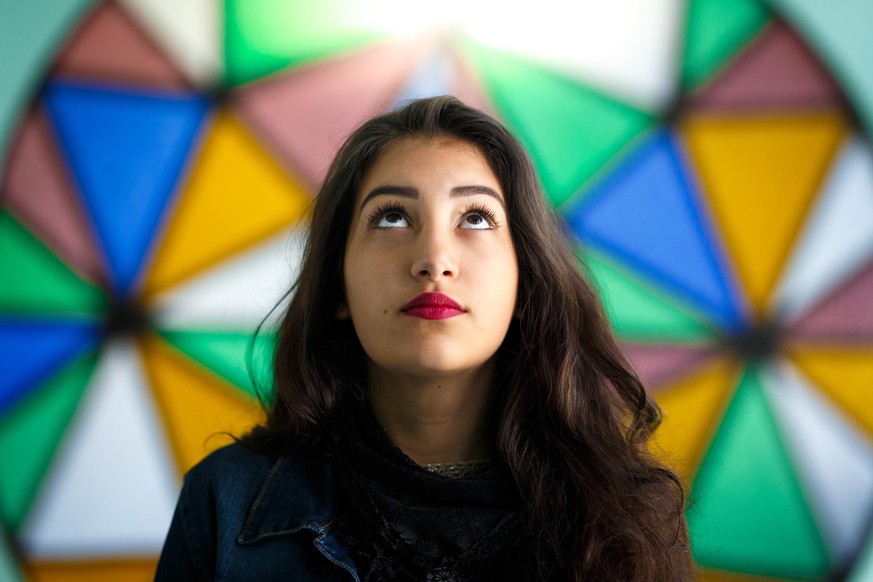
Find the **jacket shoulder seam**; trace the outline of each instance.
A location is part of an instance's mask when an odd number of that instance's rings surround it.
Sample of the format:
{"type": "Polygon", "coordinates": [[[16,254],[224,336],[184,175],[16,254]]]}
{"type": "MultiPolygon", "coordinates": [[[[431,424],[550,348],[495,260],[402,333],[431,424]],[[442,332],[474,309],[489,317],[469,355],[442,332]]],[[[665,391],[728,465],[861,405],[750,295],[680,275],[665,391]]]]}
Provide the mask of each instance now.
{"type": "MultiPolygon", "coordinates": [[[[195,551],[189,526],[189,520],[186,515],[187,504],[185,504],[180,513],[182,529],[184,533],[186,545],[195,567],[195,570],[200,581],[205,582],[203,560],[202,554],[199,550],[195,551]]],[[[183,493],[187,497],[188,493],[183,486],[183,493]]]]}
{"type": "Polygon", "coordinates": [[[264,484],[261,488],[257,497],[250,510],[242,531],[238,539],[240,543],[256,541],[263,536],[257,536],[251,539],[246,535],[250,528],[260,505],[270,486],[272,481],[279,469],[285,461],[284,457],[278,459],[273,465],[264,484]]]}

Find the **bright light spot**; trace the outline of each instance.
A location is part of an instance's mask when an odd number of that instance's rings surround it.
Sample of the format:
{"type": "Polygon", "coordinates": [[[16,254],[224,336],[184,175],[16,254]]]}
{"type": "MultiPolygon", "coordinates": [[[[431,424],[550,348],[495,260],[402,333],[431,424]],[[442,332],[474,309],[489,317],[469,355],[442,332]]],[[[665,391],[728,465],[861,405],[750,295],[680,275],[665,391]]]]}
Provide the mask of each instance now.
{"type": "Polygon", "coordinates": [[[679,0],[539,0],[522,4],[509,4],[504,0],[441,0],[438,4],[393,0],[370,0],[351,3],[345,17],[363,28],[396,37],[408,38],[430,33],[461,34],[479,43],[539,62],[563,74],[589,83],[647,109],[657,109],[669,102],[673,95],[683,3],[679,0]]]}

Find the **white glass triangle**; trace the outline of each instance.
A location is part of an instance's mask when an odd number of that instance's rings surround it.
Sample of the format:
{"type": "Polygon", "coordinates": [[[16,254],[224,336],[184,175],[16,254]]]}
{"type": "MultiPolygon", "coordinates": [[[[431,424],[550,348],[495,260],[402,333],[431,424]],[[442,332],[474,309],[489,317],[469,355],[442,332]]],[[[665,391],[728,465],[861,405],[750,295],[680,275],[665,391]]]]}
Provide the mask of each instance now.
{"type": "Polygon", "coordinates": [[[222,34],[223,26],[222,2],[211,0],[118,0],[127,8],[129,13],[141,23],[143,28],[163,49],[196,86],[207,88],[215,87],[223,76],[222,34]]]}
{"type": "Polygon", "coordinates": [[[503,3],[491,2],[476,3],[466,2],[458,12],[469,16],[464,18],[465,28],[472,38],[486,45],[523,55],[527,59],[538,61],[562,73],[576,78],[648,111],[660,111],[670,103],[676,93],[679,58],[685,3],[678,0],[612,0],[604,2],[569,2],[565,0],[541,0],[528,10],[507,9],[503,3]]]}
{"type": "Polygon", "coordinates": [[[793,318],[815,303],[848,277],[873,255],[873,153],[863,137],[857,136],[847,141],[832,165],[821,194],[811,212],[807,225],[786,269],[786,273],[775,295],[778,310],[784,318],[793,318]]]}
{"type": "Polygon", "coordinates": [[[873,445],[789,363],[782,361],[763,370],[762,382],[775,411],[793,459],[804,480],[803,487],[812,502],[815,515],[823,530],[824,536],[837,563],[843,567],[856,554],[863,539],[869,519],[873,516],[873,445]]]}
{"type": "Polygon", "coordinates": [[[303,249],[306,241],[306,229],[300,226],[289,234],[285,232],[246,252],[223,263],[182,285],[171,289],[155,298],[155,317],[159,327],[173,329],[253,329],[270,313],[268,324],[275,323],[282,314],[290,296],[282,299],[298,276],[303,249]]]}
{"type": "Polygon", "coordinates": [[[82,556],[132,556],[155,555],[160,551],[171,520],[180,483],[173,466],[171,452],[165,440],[161,422],[150,395],[138,357],[131,344],[125,342],[106,346],[80,409],[62,444],[56,461],[23,528],[20,540],[27,555],[38,559],[61,559],[82,556]]]}
{"type": "Polygon", "coordinates": [[[408,79],[396,102],[398,106],[409,100],[441,95],[452,94],[455,88],[453,81],[455,77],[454,62],[450,55],[441,50],[430,56],[408,79]]]}

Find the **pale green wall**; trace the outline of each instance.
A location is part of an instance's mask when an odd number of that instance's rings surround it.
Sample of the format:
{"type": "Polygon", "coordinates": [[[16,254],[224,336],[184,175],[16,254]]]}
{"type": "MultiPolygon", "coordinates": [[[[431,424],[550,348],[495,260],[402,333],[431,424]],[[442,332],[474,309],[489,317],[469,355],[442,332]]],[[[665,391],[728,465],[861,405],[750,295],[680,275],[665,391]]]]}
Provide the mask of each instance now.
{"type": "Polygon", "coordinates": [[[32,93],[43,76],[43,70],[58,48],[58,44],[68,36],[70,30],[94,0],[7,0],[0,8],[0,152],[5,153],[12,133],[15,129],[22,110],[30,100],[32,93]]]}

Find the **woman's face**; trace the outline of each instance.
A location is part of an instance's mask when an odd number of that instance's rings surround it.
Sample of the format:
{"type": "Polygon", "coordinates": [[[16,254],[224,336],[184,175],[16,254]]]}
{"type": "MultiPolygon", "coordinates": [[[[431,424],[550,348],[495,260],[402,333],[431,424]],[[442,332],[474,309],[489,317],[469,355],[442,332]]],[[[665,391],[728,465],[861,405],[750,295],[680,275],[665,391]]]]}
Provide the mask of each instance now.
{"type": "Polygon", "coordinates": [[[471,143],[444,137],[435,139],[412,138],[399,141],[386,148],[369,171],[357,196],[344,259],[344,278],[347,303],[337,312],[340,317],[350,316],[359,339],[372,364],[383,372],[433,378],[477,370],[493,357],[504,338],[515,309],[518,280],[518,269],[502,187],[482,154],[471,143]]]}

